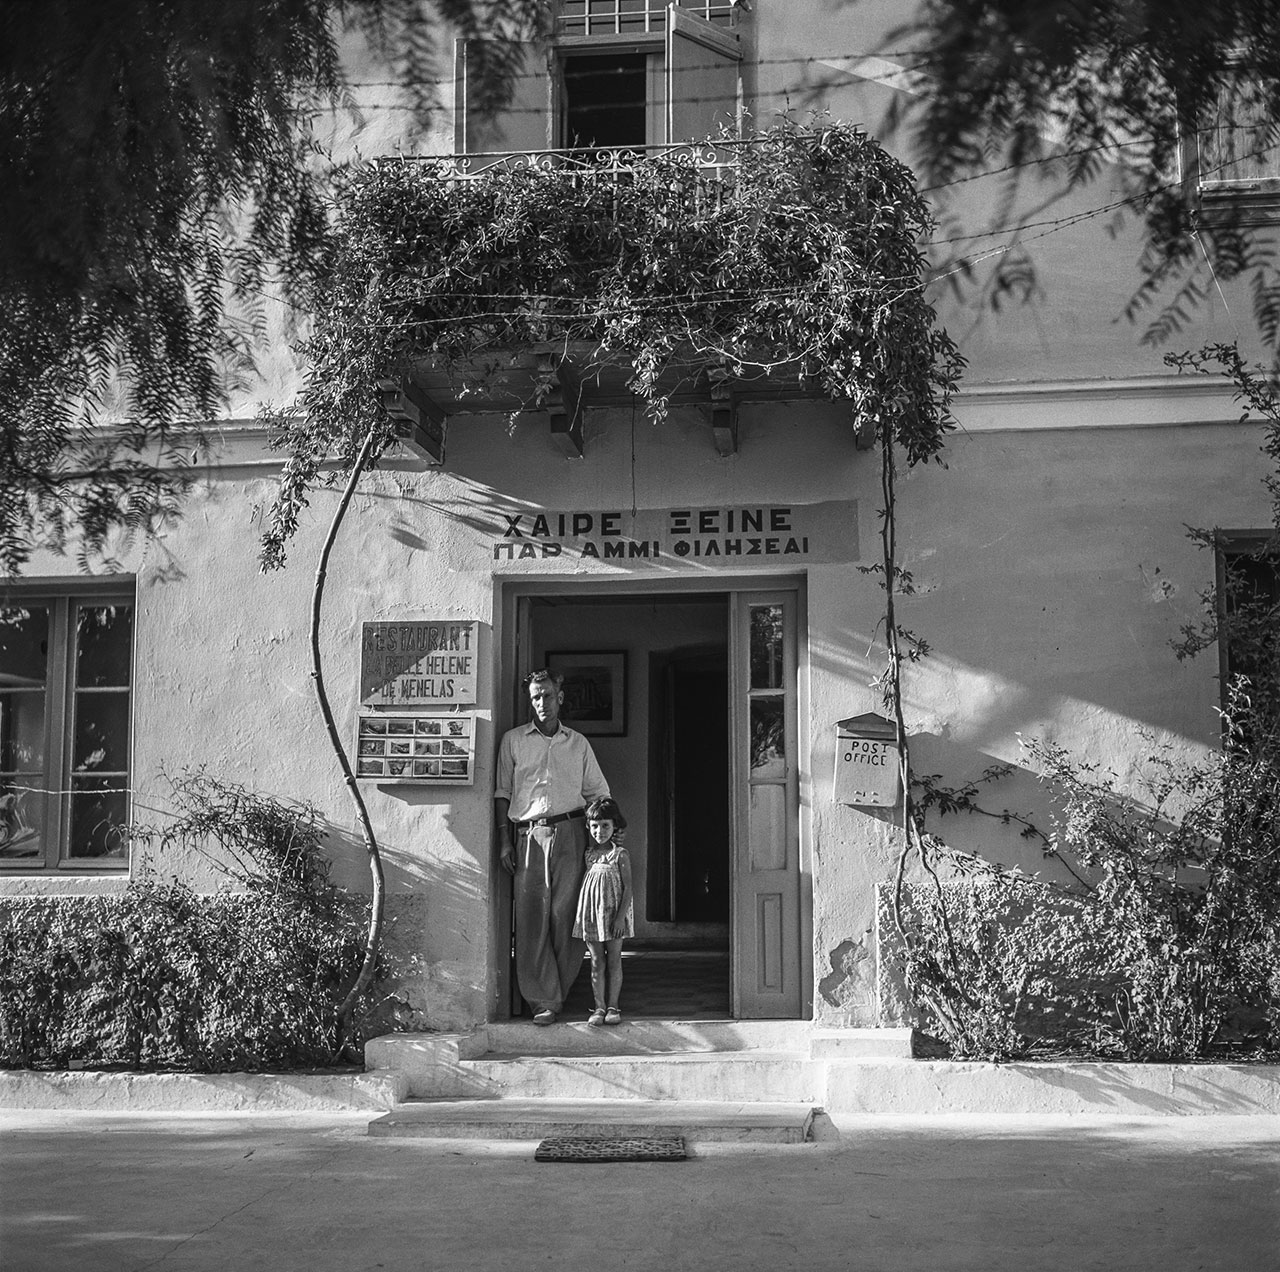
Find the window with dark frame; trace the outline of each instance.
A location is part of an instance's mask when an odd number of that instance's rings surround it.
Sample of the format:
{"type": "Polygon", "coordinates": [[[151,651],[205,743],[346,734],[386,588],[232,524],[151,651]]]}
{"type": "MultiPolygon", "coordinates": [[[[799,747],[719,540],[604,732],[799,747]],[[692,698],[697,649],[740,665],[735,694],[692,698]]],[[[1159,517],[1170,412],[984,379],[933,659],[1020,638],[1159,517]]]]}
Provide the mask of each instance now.
{"type": "MultiPolygon", "coordinates": [[[[644,147],[701,142],[739,124],[742,105],[740,7],[735,3],[683,0],[675,5],[592,0],[580,5],[559,5],[552,39],[547,42],[520,42],[520,69],[514,79],[512,101],[488,118],[470,109],[468,40],[458,41],[455,58],[455,153],[503,159],[552,149],[637,150],[644,147]]],[[[483,171],[486,162],[469,164],[469,172],[483,171]]]]}
{"type": "Polygon", "coordinates": [[[1252,703],[1267,717],[1280,722],[1280,604],[1280,551],[1266,532],[1219,532],[1217,539],[1217,587],[1219,614],[1219,650],[1222,703],[1225,709],[1231,685],[1241,677],[1247,682],[1252,703]]]}
{"type": "Polygon", "coordinates": [[[132,588],[59,591],[35,587],[11,589],[0,606],[0,866],[28,873],[74,870],[115,871],[127,869],[129,861],[126,833],[130,808],[132,688],[134,597],[132,588]]]}

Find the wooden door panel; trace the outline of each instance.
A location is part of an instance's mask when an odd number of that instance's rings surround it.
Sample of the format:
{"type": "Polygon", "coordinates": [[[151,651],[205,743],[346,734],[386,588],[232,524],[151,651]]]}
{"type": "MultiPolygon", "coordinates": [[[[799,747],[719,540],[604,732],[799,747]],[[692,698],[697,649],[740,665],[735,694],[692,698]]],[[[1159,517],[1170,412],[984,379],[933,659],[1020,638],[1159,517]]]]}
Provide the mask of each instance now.
{"type": "Polygon", "coordinates": [[[797,596],[792,592],[734,594],[731,714],[733,768],[735,861],[733,935],[735,1015],[744,1018],[791,1018],[801,1016],[801,982],[797,719],[797,596]]]}

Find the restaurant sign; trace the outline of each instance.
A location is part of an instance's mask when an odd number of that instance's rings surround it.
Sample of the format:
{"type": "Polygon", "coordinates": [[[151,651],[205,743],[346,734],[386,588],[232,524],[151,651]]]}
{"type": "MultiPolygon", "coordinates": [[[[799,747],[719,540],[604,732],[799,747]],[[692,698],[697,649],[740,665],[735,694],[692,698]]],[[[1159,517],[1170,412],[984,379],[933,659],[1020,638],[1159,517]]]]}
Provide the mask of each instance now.
{"type": "Polygon", "coordinates": [[[423,620],[392,622],[364,622],[361,648],[360,707],[449,707],[477,703],[477,673],[476,622],[448,620],[423,620]]]}

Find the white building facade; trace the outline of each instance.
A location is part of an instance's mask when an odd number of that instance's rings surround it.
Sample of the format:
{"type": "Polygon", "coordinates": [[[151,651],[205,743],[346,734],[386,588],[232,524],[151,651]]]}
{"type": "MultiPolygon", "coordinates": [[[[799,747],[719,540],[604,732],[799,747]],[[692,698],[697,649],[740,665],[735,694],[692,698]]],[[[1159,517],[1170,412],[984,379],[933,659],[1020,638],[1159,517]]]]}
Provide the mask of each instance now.
{"type": "MultiPolygon", "coordinates": [[[[710,950],[708,988],[733,1018],[810,1019],[835,1027],[900,1023],[882,999],[875,896],[894,876],[901,832],[894,807],[842,799],[840,722],[881,710],[884,594],[866,567],[879,559],[880,468],[839,405],[780,394],[742,400],[731,423],[690,402],[653,427],[621,399],[588,404],[569,447],[546,413],[444,409],[442,464],[399,451],[361,481],[329,565],[321,638],[328,688],[384,853],[394,948],[418,956],[418,971],[401,987],[420,1025],[455,1030],[514,1012],[509,881],[498,865],[492,799],[497,740],[524,716],[520,676],[546,664],[568,675],[569,721],[586,731],[632,829],[638,951],[710,950]]],[[[1214,576],[1214,561],[1186,538],[1187,524],[1259,530],[1270,520],[1258,437],[1216,382],[1177,377],[1118,315],[1135,277],[1136,243],[1108,238],[1103,217],[1068,219],[1037,250],[1045,302],[980,316],[935,287],[941,316],[969,361],[945,462],[904,475],[899,493],[899,554],[916,583],[899,616],[932,650],[904,673],[904,708],[916,768],[957,787],[998,763],[1014,766],[996,801],[1035,816],[1044,803],[1021,743],[1041,737],[1127,772],[1142,754],[1141,728],[1193,757],[1216,744],[1217,664],[1176,659],[1171,644],[1214,576]]],[[[236,401],[182,517],[150,541],[121,544],[115,569],[85,577],[72,559],[42,554],[8,594],[0,895],[111,894],[146,867],[212,886],[199,860],[132,858],[119,824],[164,818],[170,773],[201,765],[225,780],[320,808],[338,883],[367,892],[365,848],[313,697],[307,641],[313,569],[340,491],[316,489],[284,572],[260,574],[257,546],[280,466],[253,418],[257,400],[280,400],[299,370],[280,350],[256,392],[236,401]]],[[[815,104],[874,128],[891,98],[918,89],[884,45],[895,5],[857,5],[833,18],[819,1],[635,8],[620,1],[608,12],[565,3],[556,41],[532,51],[510,115],[486,125],[466,112],[466,50],[459,50],[455,112],[430,142],[440,151],[662,145],[701,138],[720,120],[815,104]]],[[[1033,871],[1055,868],[1013,830],[972,818],[943,827],[962,844],[1033,871]]],[[[1176,347],[1235,334],[1230,313],[1213,301],[1176,347]]]]}

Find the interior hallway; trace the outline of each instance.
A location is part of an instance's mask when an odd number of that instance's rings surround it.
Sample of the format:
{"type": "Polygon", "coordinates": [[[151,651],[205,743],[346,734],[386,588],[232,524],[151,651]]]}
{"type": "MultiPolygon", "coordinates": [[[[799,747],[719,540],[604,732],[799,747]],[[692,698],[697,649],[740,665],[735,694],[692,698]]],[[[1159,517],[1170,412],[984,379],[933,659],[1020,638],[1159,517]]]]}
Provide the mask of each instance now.
{"type": "MultiPolygon", "coordinates": [[[[727,1019],[730,1015],[728,950],[702,949],[678,950],[630,949],[623,943],[623,984],[620,1003],[624,1018],[651,1018],[673,1020],[698,1020],[727,1019]]],[[[590,963],[587,959],[562,1012],[562,1020],[586,1019],[593,1005],[590,981],[590,963]]]]}

